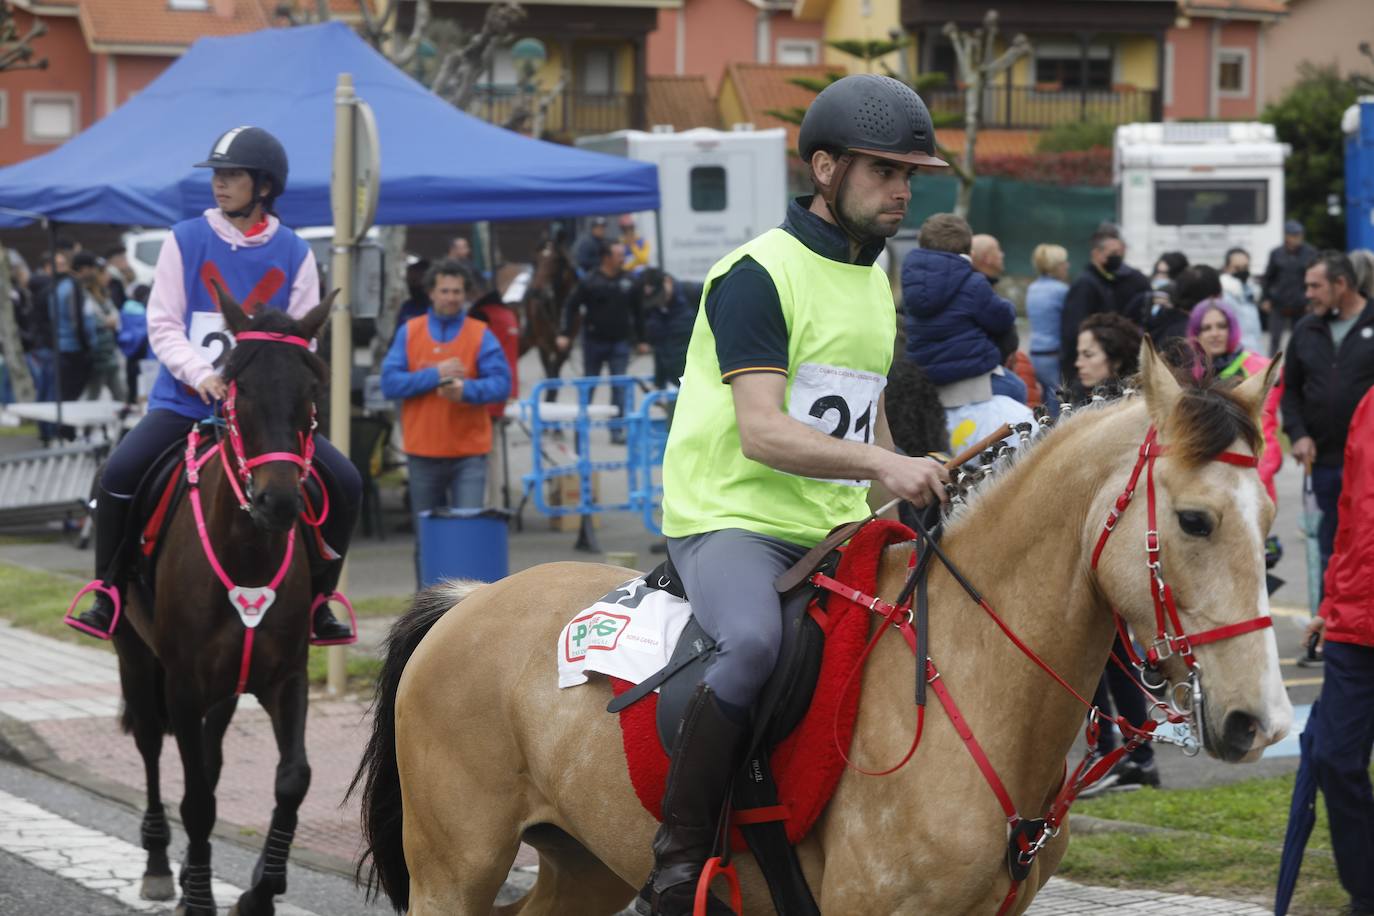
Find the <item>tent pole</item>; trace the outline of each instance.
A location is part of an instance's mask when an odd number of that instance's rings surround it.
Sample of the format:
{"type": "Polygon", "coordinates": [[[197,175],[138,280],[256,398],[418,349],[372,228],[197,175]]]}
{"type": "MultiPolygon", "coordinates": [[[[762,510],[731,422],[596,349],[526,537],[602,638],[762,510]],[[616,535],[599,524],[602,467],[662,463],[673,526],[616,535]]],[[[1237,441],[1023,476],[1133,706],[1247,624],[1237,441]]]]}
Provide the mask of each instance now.
{"type": "Polygon", "coordinates": [[[655,244],[658,267],[662,270],[666,272],[666,252],[663,246],[663,221],[661,208],[653,210],[655,217],[655,244]]]}
{"type": "MultiPolygon", "coordinates": [[[[55,396],[56,410],[56,436],[60,443],[63,438],[63,394],[60,344],[58,336],[58,323],[55,312],[57,301],[57,288],[58,276],[56,266],[57,236],[57,222],[44,219],[49,235],[48,257],[50,278],[47,303],[52,337],[53,361],[53,376],[56,388],[55,396]]],[[[76,320],[80,320],[79,313],[76,320]]]]}

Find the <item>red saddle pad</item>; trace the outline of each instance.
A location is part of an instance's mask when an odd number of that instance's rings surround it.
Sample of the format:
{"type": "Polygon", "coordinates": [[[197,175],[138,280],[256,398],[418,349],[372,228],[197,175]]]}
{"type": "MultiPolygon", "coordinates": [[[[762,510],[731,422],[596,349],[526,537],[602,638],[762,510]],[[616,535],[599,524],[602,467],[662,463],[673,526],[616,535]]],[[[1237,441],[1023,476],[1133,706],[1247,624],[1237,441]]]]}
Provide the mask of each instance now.
{"type": "MultiPolygon", "coordinates": [[[[794,844],[804,838],[830,799],[846,766],[837,744],[849,753],[858,706],[861,678],[855,677],[842,697],[842,688],[861,655],[875,620],[867,609],[829,593],[825,619],[826,643],[812,704],[798,727],[771,752],[771,763],[779,792],[779,801],[789,812],[785,825],[787,837],[794,844]]],[[[660,820],[669,760],[663,749],[656,729],[657,696],[654,692],[620,713],[623,744],[632,784],[644,808],[660,820]]],[[[879,520],[865,525],[843,550],[836,578],[860,591],[874,595],[882,550],[892,544],[914,540],[915,534],[898,522],[879,520]]],[[[613,690],[617,696],[634,685],[612,677],[613,690]]],[[[733,830],[735,847],[744,848],[742,835],[733,830]]]]}

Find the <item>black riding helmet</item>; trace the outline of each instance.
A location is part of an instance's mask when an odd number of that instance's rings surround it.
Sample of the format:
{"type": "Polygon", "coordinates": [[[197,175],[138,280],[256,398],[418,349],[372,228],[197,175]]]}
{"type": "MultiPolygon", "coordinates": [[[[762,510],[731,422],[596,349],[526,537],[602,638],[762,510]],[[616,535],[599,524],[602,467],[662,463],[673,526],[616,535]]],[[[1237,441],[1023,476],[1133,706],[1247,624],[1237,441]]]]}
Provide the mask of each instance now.
{"type": "MultiPolygon", "coordinates": [[[[855,74],[837,80],[818,94],[803,118],[799,136],[799,153],[809,169],[816,151],[827,150],[838,157],[838,165],[829,188],[817,186],[837,221],[841,219],[835,202],[853,154],[864,154],[917,166],[947,167],[948,163],[936,156],[936,139],[931,116],[925,103],[912,88],[893,78],[871,74],[855,74]]],[[[841,228],[852,235],[850,229],[841,222],[841,228]]]]}
{"type": "Polygon", "coordinates": [[[242,168],[254,175],[255,193],[265,177],[271,180],[271,186],[263,196],[269,209],[272,201],[283,193],[286,187],[288,174],[288,160],[284,147],[270,132],[258,127],[244,126],[229,130],[217,138],[206,160],[195,164],[196,168],[242,168]]]}

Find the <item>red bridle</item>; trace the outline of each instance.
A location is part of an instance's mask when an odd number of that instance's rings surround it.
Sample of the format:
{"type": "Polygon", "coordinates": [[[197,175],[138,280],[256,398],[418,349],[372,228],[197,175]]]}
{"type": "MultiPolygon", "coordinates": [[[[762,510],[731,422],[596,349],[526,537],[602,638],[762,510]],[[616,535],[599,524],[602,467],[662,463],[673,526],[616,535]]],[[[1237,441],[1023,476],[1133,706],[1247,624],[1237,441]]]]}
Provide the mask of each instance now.
{"type": "MultiPolygon", "coordinates": [[[[251,457],[247,456],[239,426],[236,408],[237,383],[230,381],[228,396],[223,405],[229,450],[233,455],[236,473],[227,475],[241,508],[247,511],[252,508],[248,494],[251,490],[251,472],[253,468],[269,463],[284,462],[295,464],[301,470],[298,485],[303,486],[308,475],[317,474],[312,465],[315,449],[314,434],[318,424],[316,405],[311,403],[309,429],[304,433],[298,432],[299,453],[281,451],[269,452],[251,457]]],[[[309,349],[309,341],[301,337],[277,333],[248,331],[236,336],[237,342],[252,341],[284,343],[309,349]]],[[[313,526],[321,525],[328,512],[328,497],[326,489],[321,485],[323,503],[318,517],[304,519],[313,526]]]]}
{"type": "MultiPolygon", "coordinates": [[[[1114,616],[1130,661],[1139,669],[1155,668],[1163,661],[1176,654],[1193,670],[1197,666],[1193,648],[1273,626],[1272,618],[1266,615],[1192,634],[1186,633],[1181,623],[1172,590],[1164,580],[1161,561],[1161,546],[1157,518],[1157,505],[1153,474],[1156,459],[1166,453],[1166,447],[1158,443],[1156,427],[1151,426],[1140,449],[1138,458],[1126,487],[1109,512],[1092,554],[1091,566],[1095,571],[1107,541],[1121,516],[1132,501],[1142,470],[1145,472],[1147,501],[1146,563],[1156,620],[1155,638],[1142,659],[1136,651],[1119,614],[1114,616]]],[[[1216,456],[1213,460],[1244,468],[1255,468],[1259,462],[1255,456],[1227,451],[1216,456]]]]}

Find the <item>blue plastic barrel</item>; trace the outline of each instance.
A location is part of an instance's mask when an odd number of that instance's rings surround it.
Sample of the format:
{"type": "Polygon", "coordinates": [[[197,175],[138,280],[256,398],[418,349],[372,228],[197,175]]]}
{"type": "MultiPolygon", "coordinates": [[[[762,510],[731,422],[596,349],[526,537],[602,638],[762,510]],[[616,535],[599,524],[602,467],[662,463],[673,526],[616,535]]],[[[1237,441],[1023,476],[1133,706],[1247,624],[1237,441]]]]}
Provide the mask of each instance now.
{"type": "Polygon", "coordinates": [[[504,577],[509,573],[508,539],[509,512],[497,509],[464,509],[443,508],[420,513],[418,531],[422,588],[446,578],[464,578],[492,582],[504,577]]]}

